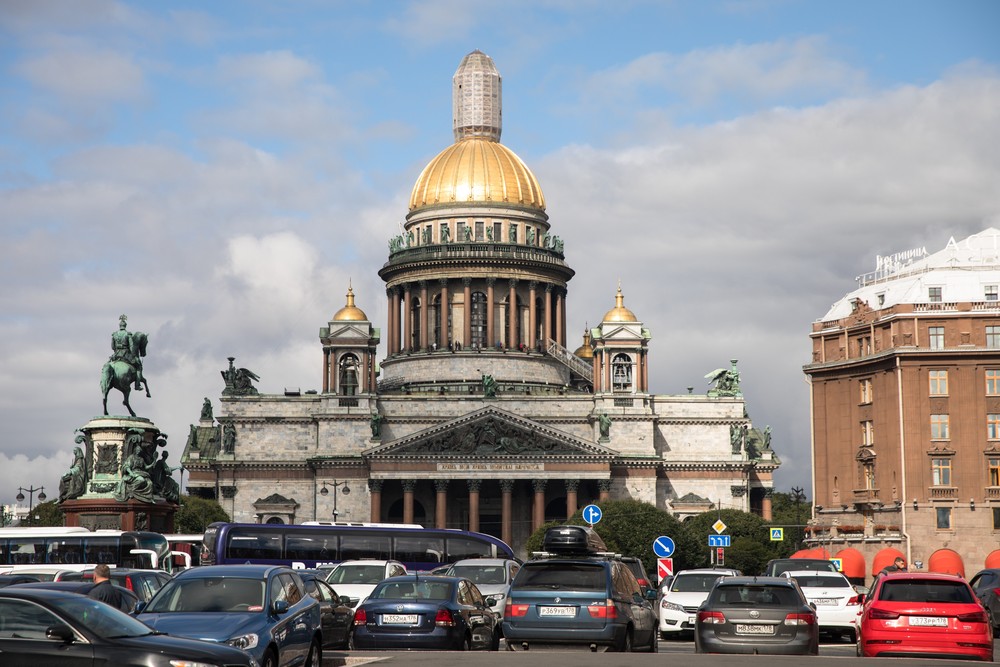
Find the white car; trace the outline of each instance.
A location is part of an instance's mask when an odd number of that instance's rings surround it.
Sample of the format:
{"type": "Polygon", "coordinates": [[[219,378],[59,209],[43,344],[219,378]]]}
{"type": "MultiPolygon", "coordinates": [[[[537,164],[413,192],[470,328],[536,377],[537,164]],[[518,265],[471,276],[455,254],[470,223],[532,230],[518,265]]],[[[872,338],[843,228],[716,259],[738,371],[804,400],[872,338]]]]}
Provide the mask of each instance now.
{"type": "Polygon", "coordinates": [[[494,597],[495,603],[491,608],[502,617],[506,601],[512,580],[521,566],[516,561],[507,559],[481,558],[459,560],[446,570],[444,574],[465,578],[473,582],[485,598],[494,597]]]}
{"type": "Polygon", "coordinates": [[[682,570],[675,575],[671,584],[660,600],[658,608],[659,629],[661,638],[666,639],[679,636],[683,631],[694,632],[698,608],[704,603],[715,584],[720,578],[740,575],[737,570],[725,568],[705,568],[703,569],[682,570]]]}
{"type": "Polygon", "coordinates": [[[325,579],[336,591],[340,596],[348,596],[350,600],[350,606],[355,608],[368,597],[378,584],[386,578],[408,574],[405,566],[400,562],[392,560],[373,560],[363,559],[343,561],[326,574],[325,579]]]}
{"type": "Polygon", "coordinates": [[[856,642],[861,605],[858,593],[846,576],[839,572],[830,572],[798,570],[785,571],[781,576],[796,580],[807,600],[815,605],[820,632],[838,634],[849,638],[851,642],[856,642]]]}

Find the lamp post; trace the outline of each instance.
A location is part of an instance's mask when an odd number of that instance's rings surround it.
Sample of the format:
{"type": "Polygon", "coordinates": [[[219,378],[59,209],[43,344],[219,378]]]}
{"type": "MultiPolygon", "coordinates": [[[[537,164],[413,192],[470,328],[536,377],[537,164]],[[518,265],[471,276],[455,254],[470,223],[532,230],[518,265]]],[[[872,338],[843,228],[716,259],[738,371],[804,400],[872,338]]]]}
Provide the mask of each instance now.
{"type": "Polygon", "coordinates": [[[345,495],[350,494],[350,488],[346,485],[349,484],[345,481],[331,480],[333,481],[324,481],[319,493],[324,496],[328,495],[330,492],[326,485],[333,486],[333,509],[332,513],[334,522],[336,522],[338,517],[337,502],[339,487],[343,486],[343,490],[341,492],[345,495]]]}
{"type": "Polygon", "coordinates": [[[33,523],[32,518],[34,503],[34,496],[35,492],[38,492],[38,499],[40,503],[46,501],[46,496],[44,493],[44,486],[37,488],[32,486],[28,488],[19,487],[19,492],[15,499],[20,503],[25,499],[24,492],[29,492],[29,511],[27,516],[29,523],[33,523]]]}

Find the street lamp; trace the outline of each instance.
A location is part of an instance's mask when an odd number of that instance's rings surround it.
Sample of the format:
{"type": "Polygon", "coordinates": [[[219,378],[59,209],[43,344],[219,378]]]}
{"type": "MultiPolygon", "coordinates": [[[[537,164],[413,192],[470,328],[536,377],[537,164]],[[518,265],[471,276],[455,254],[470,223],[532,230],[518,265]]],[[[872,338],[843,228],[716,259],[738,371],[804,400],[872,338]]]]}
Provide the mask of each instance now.
{"type": "Polygon", "coordinates": [[[325,496],[329,494],[329,490],[326,485],[329,485],[333,487],[333,511],[332,511],[334,522],[337,522],[338,513],[337,506],[338,488],[343,486],[342,494],[349,495],[350,493],[350,489],[347,485],[347,481],[340,481],[335,480],[331,481],[324,481],[319,493],[325,496]]]}
{"type": "Polygon", "coordinates": [[[28,488],[19,487],[19,492],[15,499],[20,503],[24,501],[25,497],[23,494],[25,491],[29,493],[29,511],[27,516],[30,523],[32,520],[32,514],[34,506],[34,496],[35,492],[38,492],[38,500],[40,503],[46,501],[46,496],[44,493],[44,486],[37,488],[32,486],[28,488]]]}

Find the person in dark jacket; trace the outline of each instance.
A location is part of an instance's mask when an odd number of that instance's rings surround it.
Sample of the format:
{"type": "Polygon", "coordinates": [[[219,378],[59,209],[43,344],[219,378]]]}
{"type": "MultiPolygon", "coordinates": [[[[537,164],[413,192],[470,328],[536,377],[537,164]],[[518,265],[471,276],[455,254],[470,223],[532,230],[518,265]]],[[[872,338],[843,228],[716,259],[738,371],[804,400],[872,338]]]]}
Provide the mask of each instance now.
{"type": "Polygon", "coordinates": [[[886,574],[897,572],[903,572],[907,571],[906,562],[904,558],[897,556],[892,564],[885,567],[879,572],[879,576],[886,574]]]}
{"type": "Polygon", "coordinates": [[[88,593],[88,597],[108,604],[119,610],[122,605],[122,600],[121,595],[110,579],[110,567],[106,564],[98,564],[94,570],[94,578],[95,584],[88,593]]]}

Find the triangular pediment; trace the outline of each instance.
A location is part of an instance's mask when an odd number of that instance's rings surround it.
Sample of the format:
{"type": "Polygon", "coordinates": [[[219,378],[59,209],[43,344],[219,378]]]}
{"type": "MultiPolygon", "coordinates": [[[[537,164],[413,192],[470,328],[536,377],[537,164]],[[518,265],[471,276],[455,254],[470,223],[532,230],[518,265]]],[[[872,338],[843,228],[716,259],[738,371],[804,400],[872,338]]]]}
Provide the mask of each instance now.
{"type": "Polygon", "coordinates": [[[594,461],[609,461],[618,453],[608,448],[493,406],[489,406],[368,450],[363,454],[370,459],[402,458],[463,459],[526,459],[561,457],[594,461]]]}
{"type": "Polygon", "coordinates": [[[333,339],[367,339],[370,335],[370,322],[331,322],[326,337],[333,339]]]}
{"type": "Polygon", "coordinates": [[[638,323],[622,324],[614,326],[604,327],[600,337],[605,341],[614,340],[642,340],[642,325],[638,323]]]}

